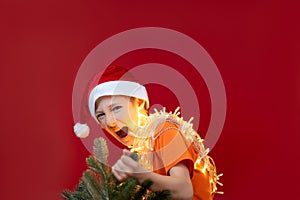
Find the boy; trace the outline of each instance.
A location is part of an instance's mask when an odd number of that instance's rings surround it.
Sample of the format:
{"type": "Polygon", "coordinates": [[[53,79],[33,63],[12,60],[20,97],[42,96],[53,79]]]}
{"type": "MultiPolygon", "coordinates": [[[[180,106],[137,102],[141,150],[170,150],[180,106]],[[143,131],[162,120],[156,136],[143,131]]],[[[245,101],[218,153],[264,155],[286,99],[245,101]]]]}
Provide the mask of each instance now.
{"type": "Polygon", "coordinates": [[[100,84],[93,88],[89,96],[89,110],[91,115],[99,124],[104,129],[115,139],[122,144],[131,149],[130,151],[123,149],[123,154],[113,166],[111,171],[120,182],[130,177],[134,177],[141,183],[147,179],[151,179],[154,183],[151,187],[152,191],[170,190],[173,199],[186,199],[211,200],[216,192],[216,185],[218,178],[214,166],[211,162],[211,158],[207,156],[207,150],[205,150],[201,139],[193,129],[191,124],[182,120],[176,110],[173,114],[163,111],[148,115],[149,102],[146,88],[130,78],[126,80],[119,80],[127,72],[122,68],[112,66],[107,68],[100,80],[100,84]],[[138,162],[129,157],[133,154],[131,151],[138,152],[139,158],[138,162]]]}

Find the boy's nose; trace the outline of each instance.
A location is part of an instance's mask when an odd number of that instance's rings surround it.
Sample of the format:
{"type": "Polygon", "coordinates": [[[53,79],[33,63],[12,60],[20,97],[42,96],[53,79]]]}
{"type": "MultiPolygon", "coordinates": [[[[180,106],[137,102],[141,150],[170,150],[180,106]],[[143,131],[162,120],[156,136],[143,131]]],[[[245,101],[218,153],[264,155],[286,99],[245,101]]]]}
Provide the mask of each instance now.
{"type": "Polygon", "coordinates": [[[111,127],[115,127],[116,125],[116,121],[113,115],[111,114],[110,114],[106,116],[106,122],[107,126],[111,127]]]}

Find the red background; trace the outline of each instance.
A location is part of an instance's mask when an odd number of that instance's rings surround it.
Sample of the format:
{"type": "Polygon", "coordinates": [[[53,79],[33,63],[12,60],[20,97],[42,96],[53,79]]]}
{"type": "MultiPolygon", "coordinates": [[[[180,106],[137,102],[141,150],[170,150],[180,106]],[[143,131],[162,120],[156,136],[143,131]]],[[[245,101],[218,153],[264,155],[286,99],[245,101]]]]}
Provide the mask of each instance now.
{"type": "Polygon", "coordinates": [[[89,154],[79,139],[75,137],[72,131],[73,122],[72,115],[72,90],[77,71],[84,59],[92,49],[102,41],[119,32],[138,27],[152,26],[170,28],[188,35],[200,43],[209,53],[217,65],[224,81],[228,101],[226,122],[221,136],[216,146],[211,153],[217,162],[218,170],[224,173],[222,180],[224,187],[220,188],[226,194],[215,197],[220,200],[277,199],[297,199],[299,185],[299,156],[297,147],[299,147],[300,95],[300,85],[299,76],[300,70],[299,7],[295,1],[204,1],[171,1],[144,3],[139,1],[121,2],[71,0],[59,1],[18,1],[0,0],[1,46],[0,58],[1,124],[1,148],[0,157],[1,199],[60,199],[60,192],[66,188],[73,188],[78,181],[85,167],[85,157],[89,154]]]}

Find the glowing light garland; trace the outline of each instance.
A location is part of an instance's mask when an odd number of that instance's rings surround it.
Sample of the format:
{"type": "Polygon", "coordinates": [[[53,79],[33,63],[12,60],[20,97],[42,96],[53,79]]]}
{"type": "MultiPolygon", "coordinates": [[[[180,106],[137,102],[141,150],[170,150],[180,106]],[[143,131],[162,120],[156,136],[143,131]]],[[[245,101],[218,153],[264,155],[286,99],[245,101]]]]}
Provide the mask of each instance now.
{"type": "Polygon", "coordinates": [[[139,155],[139,161],[142,166],[151,171],[153,171],[153,154],[154,148],[153,150],[154,143],[157,137],[169,129],[177,129],[186,139],[191,144],[196,148],[199,153],[198,159],[196,161],[193,168],[200,171],[204,174],[208,175],[211,188],[211,194],[223,194],[223,192],[217,190],[217,185],[224,186],[219,180],[223,174],[217,174],[216,167],[214,161],[209,155],[208,157],[209,149],[205,149],[203,142],[204,141],[194,129],[193,130],[192,117],[188,122],[184,121],[182,117],[179,117],[179,107],[173,112],[175,113],[170,112],[168,113],[164,107],[160,112],[155,109],[155,113],[148,116],[140,113],[139,116],[139,123],[140,127],[135,136],[133,144],[131,147],[131,151],[137,152],[139,155]],[[158,126],[164,122],[169,122],[173,123],[179,127],[170,127],[163,129],[156,133],[158,126]]]}

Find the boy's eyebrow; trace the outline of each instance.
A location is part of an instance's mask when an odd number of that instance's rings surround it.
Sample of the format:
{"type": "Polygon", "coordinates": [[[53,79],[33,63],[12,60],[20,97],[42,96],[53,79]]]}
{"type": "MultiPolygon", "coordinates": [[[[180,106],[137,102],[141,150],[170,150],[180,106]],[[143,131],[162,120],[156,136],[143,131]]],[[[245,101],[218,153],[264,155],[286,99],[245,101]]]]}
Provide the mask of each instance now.
{"type": "Polygon", "coordinates": [[[118,103],[114,103],[108,106],[109,110],[110,109],[115,106],[119,104],[118,103]]]}

